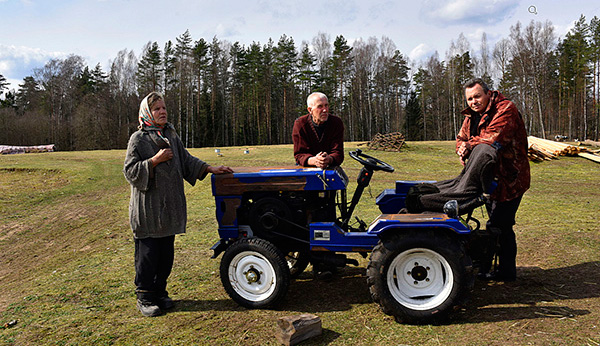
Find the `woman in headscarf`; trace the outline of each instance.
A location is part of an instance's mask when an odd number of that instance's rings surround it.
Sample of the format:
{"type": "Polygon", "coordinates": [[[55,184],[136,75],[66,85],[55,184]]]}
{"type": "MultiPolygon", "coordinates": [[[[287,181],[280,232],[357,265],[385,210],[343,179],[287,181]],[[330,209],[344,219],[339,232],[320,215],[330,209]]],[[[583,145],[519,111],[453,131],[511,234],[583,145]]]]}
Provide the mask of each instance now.
{"type": "Polygon", "coordinates": [[[198,180],[202,180],[209,173],[217,174],[232,173],[231,168],[224,166],[214,167],[191,155],[184,147],[174,128],[167,120],[167,112],[163,96],[157,92],[152,92],[141,101],[139,112],[139,129],[130,137],[124,164],[124,174],[131,187],[131,196],[129,208],[130,224],[133,231],[135,246],[135,256],[137,307],[144,316],[157,316],[164,310],[172,308],[174,304],[166,289],[167,283],[173,264],[175,235],[184,233],[186,229],[187,214],[183,179],[192,185],[198,180]]]}

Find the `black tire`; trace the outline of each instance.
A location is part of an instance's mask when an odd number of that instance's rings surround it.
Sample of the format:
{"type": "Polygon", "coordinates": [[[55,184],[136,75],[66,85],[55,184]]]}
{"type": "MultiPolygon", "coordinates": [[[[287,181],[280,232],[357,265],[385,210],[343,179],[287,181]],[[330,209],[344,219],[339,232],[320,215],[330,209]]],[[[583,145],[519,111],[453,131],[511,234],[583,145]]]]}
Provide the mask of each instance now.
{"type": "Polygon", "coordinates": [[[473,270],[470,258],[466,254],[463,245],[458,240],[443,234],[439,231],[399,231],[381,242],[373,250],[367,270],[368,285],[372,299],[379,304],[383,312],[394,317],[399,323],[431,323],[445,319],[454,308],[464,303],[469,296],[474,284],[473,270]]]}
{"type": "Polygon", "coordinates": [[[249,308],[264,308],[272,306],[279,302],[286,295],[290,281],[290,272],[284,254],[268,241],[258,238],[242,238],[228,247],[223,256],[220,265],[220,274],[222,283],[228,295],[236,302],[242,306],[249,308]]]}
{"type": "Polygon", "coordinates": [[[287,262],[290,273],[290,278],[295,279],[306,269],[309,263],[309,256],[308,252],[304,251],[289,251],[285,257],[287,262]]]}

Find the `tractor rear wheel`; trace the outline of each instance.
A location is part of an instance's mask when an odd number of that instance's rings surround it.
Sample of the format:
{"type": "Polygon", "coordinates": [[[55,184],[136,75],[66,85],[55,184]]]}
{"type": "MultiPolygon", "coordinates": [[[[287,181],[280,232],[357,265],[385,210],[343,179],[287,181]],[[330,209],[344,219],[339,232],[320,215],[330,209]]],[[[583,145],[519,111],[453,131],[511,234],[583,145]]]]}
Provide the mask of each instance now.
{"type": "Polygon", "coordinates": [[[467,299],[474,283],[473,271],[470,258],[466,254],[463,246],[458,240],[437,231],[401,231],[382,241],[374,248],[367,270],[368,284],[372,299],[379,304],[385,314],[394,316],[398,322],[415,323],[430,323],[447,317],[448,313],[467,299]]]}
{"type": "Polygon", "coordinates": [[[285,257],[281,251],[268,241],[260,238],[242,238],[228,247],[223,256],[220,265],[220,274],[222,283],[229,296],[240,305],[249,308],[263,308],[272,306],[279,302],[286,294],[290,283],[290,272],[285,257]]]}

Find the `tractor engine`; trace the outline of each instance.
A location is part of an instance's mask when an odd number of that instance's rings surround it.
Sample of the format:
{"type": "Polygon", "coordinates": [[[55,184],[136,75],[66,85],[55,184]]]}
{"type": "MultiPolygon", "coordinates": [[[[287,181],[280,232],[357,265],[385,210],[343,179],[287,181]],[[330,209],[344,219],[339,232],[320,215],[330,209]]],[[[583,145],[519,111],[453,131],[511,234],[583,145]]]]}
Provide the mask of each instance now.
{"type": "Polygon", "coordinates": [[[237,215],[239,224],[250,226],[253,235],[270,241],[285,251],[299,251],[308,249],[310,240],[309,223],[314,222],[334,222],[336,218],[336,191],[281,191],[279,192],[249,192],[244,195],[237,215]]]}

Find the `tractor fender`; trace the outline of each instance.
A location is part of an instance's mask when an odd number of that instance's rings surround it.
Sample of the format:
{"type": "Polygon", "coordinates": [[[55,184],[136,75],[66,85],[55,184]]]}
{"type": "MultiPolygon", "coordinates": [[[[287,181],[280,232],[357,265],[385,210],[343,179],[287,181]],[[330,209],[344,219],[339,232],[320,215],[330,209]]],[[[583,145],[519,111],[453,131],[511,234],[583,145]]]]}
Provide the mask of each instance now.
{"type": "Polygon", "coordinates": [[[368,234],[375,234],[380,238],[385,238],[389,233],[401,232],[411,230],[429,230],[445,232],[457,235],[467,235],[471,234],[471,230],[467,225],[463,224],[460,220],[448,217],[445,213],[423,213],[421,214],[384,214],[377,218],[369,227],[367,231],[368,234]]]}

